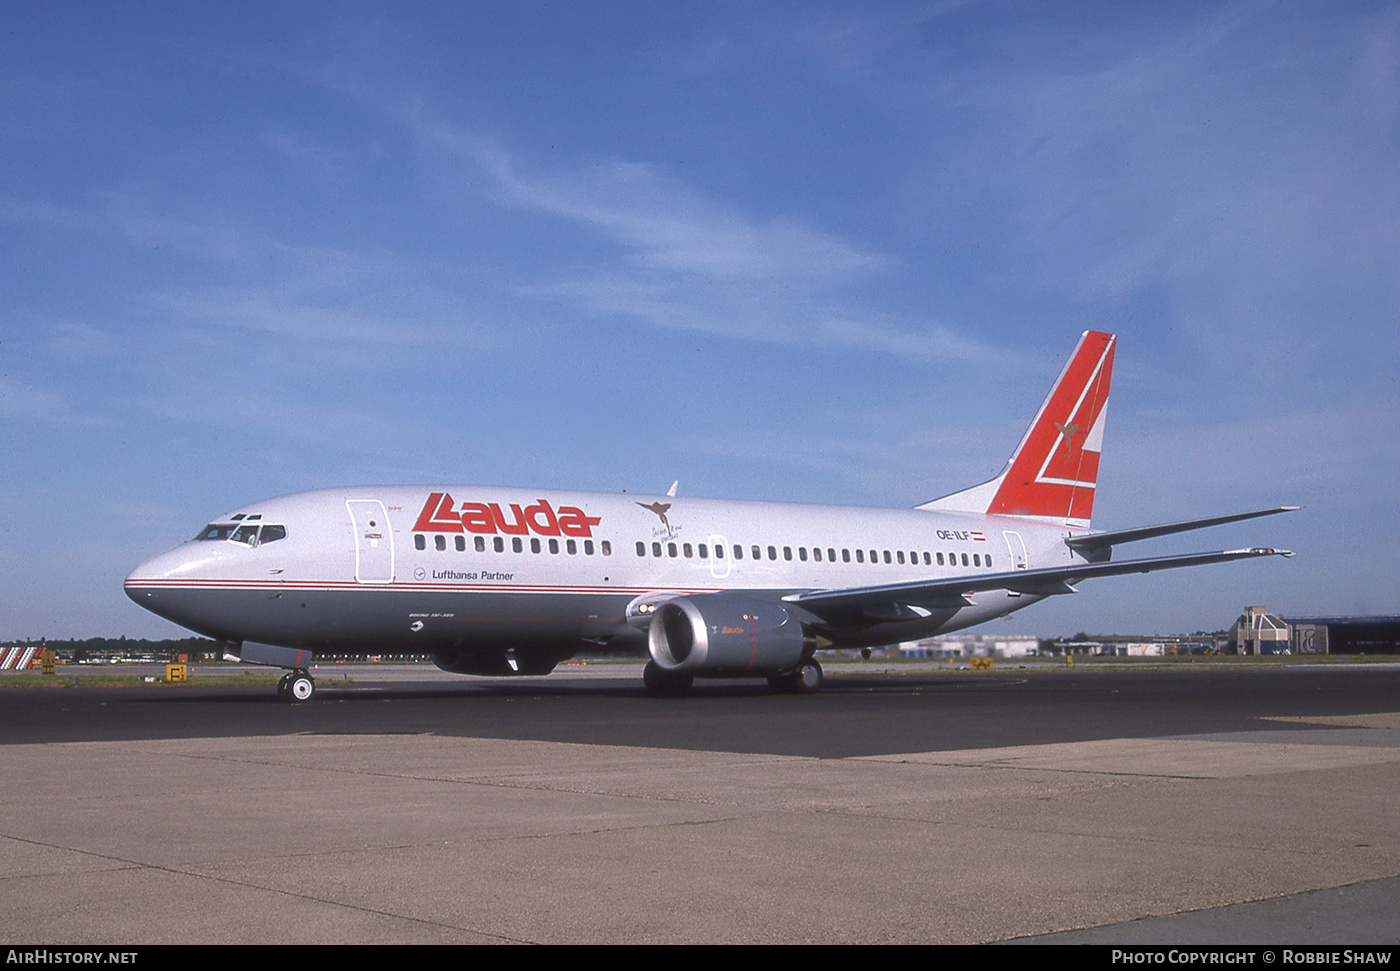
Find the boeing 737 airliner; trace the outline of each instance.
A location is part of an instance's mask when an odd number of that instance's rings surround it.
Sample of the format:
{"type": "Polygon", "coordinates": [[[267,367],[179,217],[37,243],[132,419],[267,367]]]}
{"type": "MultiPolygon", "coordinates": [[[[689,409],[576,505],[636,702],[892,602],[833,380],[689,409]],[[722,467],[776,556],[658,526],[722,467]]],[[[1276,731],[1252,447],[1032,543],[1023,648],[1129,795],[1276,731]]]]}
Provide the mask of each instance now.
{"type": "Polygon", "coordinates": [[[286,668],[278,694],[300,702],[312,696],[311,662],[321,653],[429,654],[445,671],[482,675],[541,675],[589,645],[648,650],[644,681],[653,692],[683,692],[695,677],[765,676],[775,689],[814,693],[823,677],[813,652],[821,648],[870,648],[966,628],[1073,589],[1082,580],[1291,552],[1256,548],[1111,562],[1114,545],[1287,511],[1287,507],[1111,532],[1090,530],[1116,337],[1087,331],[1003,472],[990,481],[906,511],[464,486],[386,486],[315,491],[254,503],[221,516],[188,542],[141,565],[126,579],[125,590],[138,605],[217,641],[242,660],[286,668]]]}

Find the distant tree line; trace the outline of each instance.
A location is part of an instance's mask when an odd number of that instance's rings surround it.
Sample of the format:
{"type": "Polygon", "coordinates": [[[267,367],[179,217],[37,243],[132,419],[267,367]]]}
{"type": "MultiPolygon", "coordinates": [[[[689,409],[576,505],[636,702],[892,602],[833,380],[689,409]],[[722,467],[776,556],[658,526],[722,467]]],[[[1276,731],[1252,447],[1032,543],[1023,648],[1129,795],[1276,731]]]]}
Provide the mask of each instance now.
{"type": "Polygon", "coordinates": [[[215,640],[193,636],[184,638],[156,640],[121,638],[95,638],[62,640],[42,638],[0,641],[0,647],[14,647],[35,645],[54,650],[58,656],[75,661],[81,661],[96,657],[141,655],[168,659],[178,655],[194,655],[218,651],[215,640]]]}

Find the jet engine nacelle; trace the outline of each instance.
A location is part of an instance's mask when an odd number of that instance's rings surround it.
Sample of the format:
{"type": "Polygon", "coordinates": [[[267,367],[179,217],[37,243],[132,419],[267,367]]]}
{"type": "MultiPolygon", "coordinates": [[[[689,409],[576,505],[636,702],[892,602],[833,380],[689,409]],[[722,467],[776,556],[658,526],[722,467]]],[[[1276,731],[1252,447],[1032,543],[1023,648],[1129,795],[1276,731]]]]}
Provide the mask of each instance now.
{"type": "Polygon", "coordinates": [[[648,648],[653,661],[664,671],[681,675],[714,677],[751,675],[763,676],[794,671],[805,654],[815,647],[815,640],[805,633],[799,621],[782,605],[732,594],[704,594],[668,600],[657,607],[648,629],[648,648]]]}

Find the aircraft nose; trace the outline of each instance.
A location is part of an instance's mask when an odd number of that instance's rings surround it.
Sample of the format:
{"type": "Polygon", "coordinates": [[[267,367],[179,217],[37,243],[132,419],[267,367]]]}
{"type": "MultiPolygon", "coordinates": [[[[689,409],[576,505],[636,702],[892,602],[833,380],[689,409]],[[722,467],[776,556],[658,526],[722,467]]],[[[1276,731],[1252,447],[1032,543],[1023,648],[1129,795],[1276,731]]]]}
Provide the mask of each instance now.
{"type": "Polygon", "coordinates": [[[208,606],[204,601],[202,588],[208,579],[211,564],[217,561],[217,555],[212,556],[204,550],[195,548],[195,544],[185,544],[143,562],[130,573],[124,583],[124,589],[129,598],[139,606],[166,619],[198,631],[204,629],[208,606]]]}
{"type": "Polygon", "coordinates": [[[138,604],[149,609],[150,606],[148,602],[152,595],[152,588],[170,573],[170,553],[168,552],[141,563],[124,580],[124,589],[129,598],[138,604]]]}
{"type": "Polygon", "coordinates": [[[135,568],[126,578],[124,582],[124,589],[128,597],[139,604],[141,600],[141,586],[158,575],[151,569],[154,559],[145,562],[135,568]]]}
{"type": "Polygon", "coordinates": [[[193,555],[187,544],[160,554],[140,564],[129,574],[124,582],[124,590],[131,599],[147,609],[157,609],[152,605],[159,599],[154,595],[158,592],[172,592],[200,575],[201,568],[207,564],[208,557],[193,555]]]}

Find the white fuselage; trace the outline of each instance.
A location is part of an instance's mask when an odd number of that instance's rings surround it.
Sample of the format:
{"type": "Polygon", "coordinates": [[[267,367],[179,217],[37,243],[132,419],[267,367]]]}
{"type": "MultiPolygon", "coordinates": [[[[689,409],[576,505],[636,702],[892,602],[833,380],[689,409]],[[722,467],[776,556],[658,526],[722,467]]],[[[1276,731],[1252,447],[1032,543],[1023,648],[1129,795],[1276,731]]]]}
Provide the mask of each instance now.
{"type": "MultiPolygon", "coordinates": [[[[1070,528],[1022,518],[951,513],[479,487],[389,487],[324,490],[287,496],[243,507],[217,519],[205,534],[138,567],[125,582],[128,593],[139,604],[200,633],[230,642],[251,641],[309,649],[428,653],[454,648],[549,647],[564,656],[586,643],[642,642],[644,625],[628,606],[661,593],[741,592],[768,601],[796,592],[852,588],[1065,565],[1076,559],[1064,542],[1070,528]]],[[[825,632],[835,646],[873,646],[977,624],[1041,599],[1004,591],[983,591],[967,606],[929,611],[919,618],[857,624],[825,632]]]]}

